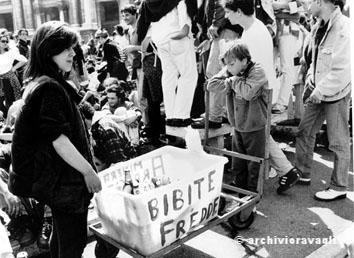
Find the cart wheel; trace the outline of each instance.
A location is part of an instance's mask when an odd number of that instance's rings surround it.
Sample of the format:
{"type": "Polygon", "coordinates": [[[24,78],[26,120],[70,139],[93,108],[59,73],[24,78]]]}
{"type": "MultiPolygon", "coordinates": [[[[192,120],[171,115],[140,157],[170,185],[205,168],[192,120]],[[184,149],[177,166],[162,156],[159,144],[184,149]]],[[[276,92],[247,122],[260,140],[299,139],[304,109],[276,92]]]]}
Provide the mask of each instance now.
{"type": "Polygon", "coordinates": [[[219,214],[221,214],[223,211],[226,205],[226,201],[224,197],[220,196],[219,204],[218,213],[219,214]]]}
{"type": "Polygon", "coordinates": [[[240,230],[248,228],[253,222],[255,218],[255,212],[251,212],[251,213],[247,220],[244,221],[240,221],[240,213],[237,214],[229,218],[228,223],[229,221],[230,225],[236,229],[240,230]]]}

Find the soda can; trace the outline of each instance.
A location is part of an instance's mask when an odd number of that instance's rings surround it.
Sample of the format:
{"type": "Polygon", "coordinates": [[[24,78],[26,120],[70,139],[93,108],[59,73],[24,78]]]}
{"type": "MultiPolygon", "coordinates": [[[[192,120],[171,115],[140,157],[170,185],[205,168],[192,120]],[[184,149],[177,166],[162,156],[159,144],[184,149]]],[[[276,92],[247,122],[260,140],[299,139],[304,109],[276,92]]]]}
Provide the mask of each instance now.
{"type": "Polygon", "coordinates": [[[21,251],[23,252],[19,252],[16,257],[17,258],[28,258],[28,253],[25,251],[21,251]]]}

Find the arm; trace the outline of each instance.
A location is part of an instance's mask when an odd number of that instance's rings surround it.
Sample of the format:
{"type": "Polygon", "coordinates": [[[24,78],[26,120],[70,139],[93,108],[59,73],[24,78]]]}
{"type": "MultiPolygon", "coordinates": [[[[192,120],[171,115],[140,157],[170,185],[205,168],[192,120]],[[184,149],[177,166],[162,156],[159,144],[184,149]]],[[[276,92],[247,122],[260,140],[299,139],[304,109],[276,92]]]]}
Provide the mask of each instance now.
{"type": "Polygon", "coordinates": [[[82,156],[71,142],[68,137],[63,134],[61,134],[57,139],[53,141],[53,146],[58,155],[67,163],[78,171],[83,175],[89,192],[92,193],[99,192],[102,188],[100,180],[95,171],[87,160],[82,156]]]}
{"type": "Polygon", "coordinates": [[[26,57],[20,54],[16,51],[12,51],[14,56],[14,59],[18,61],[12,68],[13,73],[14,72],[19,68],[25,65],[27,62],[28,61],[26,57]]]}
{"type": "Polygon", "coordinates": [[[225,80],[228,78],[227,69],[226,65],[222,70],[211,78],[208,83],[207,88],[209,91],[214,92],[222,91],[226,90],[225,80]]]}
{"type": "Polygon", "coordinates": [[[177,7],[178,13],[179,24],[181,29],[181,31],[177,34],[171,37],[171,39],[178,40],[188,36],[190,32],[190,28],[192,27],[191,20],[187,13],[186,5],[184,1],[180,1],[177,7]]]}
{"type": "Polygon", "coordinates": [[[4,183],[0,178],[0,196],[1,194],[4,198],[5,203],[5,207],[0,207],[6,209],[9,215],[17,217],[19,215],[20,215],[21,202],[19,198],[11,193],[8,189],[8,187],[6,183],[4,183]]]}
{"type": "Polygon", "coordinates": [[[330,64],[330,72],[325,75],[321,80],[316,82],[316,87],[313,94],[320,94],[324,96],[332,96],[343,90],[351,81],[351,64],[350,55],[348,51],[350,48],[350,39],[349,22],[343,26],[341,30],[336,33],[336,38],[332,50],[332,59],[330,64]]]}
{"type": "Polygon", "coordinates": [[[233,84],[233,87],[236,93],[246,100],[249,101],[253,100],[260,96],[262,91],[263,86],[268,83],[268,82],[267,78],[262,68],[258,66],[251,70],[250,74],[246,77],[236,77],[236,78],[233,84]]]}

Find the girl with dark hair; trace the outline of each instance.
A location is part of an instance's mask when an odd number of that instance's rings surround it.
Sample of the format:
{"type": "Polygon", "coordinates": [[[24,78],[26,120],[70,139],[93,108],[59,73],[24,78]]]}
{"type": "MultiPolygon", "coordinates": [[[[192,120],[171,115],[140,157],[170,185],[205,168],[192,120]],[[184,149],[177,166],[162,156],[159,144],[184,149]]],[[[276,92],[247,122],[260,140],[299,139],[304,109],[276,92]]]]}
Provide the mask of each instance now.
{"type": "Polygon", "coordinates": [[[101,190],[101,182],[97,175],[89,142],[88,132],[78,107],[81,97],[73,87],[66,79],[72,67],[75,53],[73,48],[77,44],[78,36],[67,24],[56,21],[51,21],[41,25],[34,34],[31,46],[29,64],[26,71],[29,81],[26,86],[23,97],[24,104],[16,120],[12,146],[13,171],[18,174],[24,165],[24,160],[32,165],[35,180],[32,185],[31,192],[32,196],[40,202],[48,205],[52,209],[53,223],[53,229],[50,241],[50,250],[52,258],[80,258],[87,243],[87,222],[88,206],[93,194],[101,190]]]}
{"type": "Polygon", "coordinates": [[[15,75],[16,70],[26,64],[27,60],[25,56],[21,55],[17,50],[9,47],[9,35],[5,32],[1,32],[0,35],[0,110],[3,114],[4,117],[7,117],[7,113],[8,109],[12,104],[13,102],[21,97],[21,93],[20,92],[21,86],[17,76],[15,75]],[[13,66],[15,60],[19,61],[13,66]]]}

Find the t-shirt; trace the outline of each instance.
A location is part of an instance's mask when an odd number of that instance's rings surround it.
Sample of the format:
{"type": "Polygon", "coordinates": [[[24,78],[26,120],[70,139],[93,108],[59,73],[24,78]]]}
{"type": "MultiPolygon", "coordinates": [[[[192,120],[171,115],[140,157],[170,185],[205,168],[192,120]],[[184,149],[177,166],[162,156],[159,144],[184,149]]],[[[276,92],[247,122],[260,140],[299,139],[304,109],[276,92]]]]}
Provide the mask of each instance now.
{"type": "Polygon", "coordinates": [[[22,62],[26,62],[27,60],[23,55],[19,54],[19,53],[16,47],[16,51],[15,49],[11,49],[8,51],[2,54],[0,54],[0,74],[4,74],[8,72],[12,69],[13,62],[16,60],[22,62]]]}
{"type": "Polygon", "coordinates": [[[188,25],[190,29],[189,32],[189,37],[192,38],[191,31],[192,26],[191,24],[191,20],[188,15],[186,6],[185,1],[180,1],[178,6],[161,18],[159,21],[151,23],[151,36],[152,40],[155,44],[160,45],[164,44],[168,42],[172,36],[180,32],[184,26],[184,25],[188,25]]]}
{"type": "Polygon", "coordinates": [[[274,88],[279,89],[279,81],[276,80],[275,70],[274,63],[273,58],[274,60],[273,51],[273,44],[272,39],[269,32],[264,24],[259,20],[255,18],[255,20],[251,27],[244,31],[241,38],[241,41],[248,46],[251,56],[253,61],[260,64],[264,70],[269,82],[269,88],[273,89],[274,88]]]}

